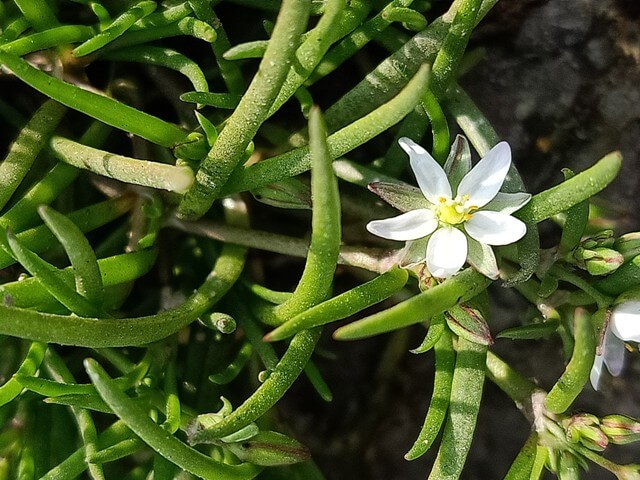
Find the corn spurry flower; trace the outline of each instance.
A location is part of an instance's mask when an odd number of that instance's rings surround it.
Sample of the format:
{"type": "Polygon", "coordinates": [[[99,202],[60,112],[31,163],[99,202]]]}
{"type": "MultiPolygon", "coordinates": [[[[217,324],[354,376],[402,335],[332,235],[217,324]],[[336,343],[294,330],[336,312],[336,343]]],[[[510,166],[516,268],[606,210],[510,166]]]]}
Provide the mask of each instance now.
{"type": "Polygon", "coordinates": [[[611,375],[618,376],[621,372],[624,364],[625,342],[631,341],[640,343],[640,299],[629,300],[624,301],[615,306],[609,319],[602,344],[600,348],[600,355],[596,356],[591,372],[590,378],[593,388],[597,391],[604,364],[611,375]]]}
{"type": "Polygon", "coordinates": [[[398,143],[410,157],[410,164],[421,190],[406,185],[378,183],[370,185],[370,189],[404,213],[393,218],[372,221],[366,226],[369,232],[387,239],[412,242],[422,248],[426,239],[426,250],[422,250],[418,257],[419,261],[424,261],[431,275],[438,278],[447,278],[456,274],[467,260],[482,273],[493,279],[499,277],[495,256],[490,246],[506,245],[516,242],[526,234],[526,224],[510,215],[528,202],[531,196],[525,193],[499,193],[511,165],[511,153],[509,145],[505,142],[498,143],[472,170],[470,152],[467,140],[458,135],[443,169],[427,151],[408,138],[401,138],[398,143]]]}

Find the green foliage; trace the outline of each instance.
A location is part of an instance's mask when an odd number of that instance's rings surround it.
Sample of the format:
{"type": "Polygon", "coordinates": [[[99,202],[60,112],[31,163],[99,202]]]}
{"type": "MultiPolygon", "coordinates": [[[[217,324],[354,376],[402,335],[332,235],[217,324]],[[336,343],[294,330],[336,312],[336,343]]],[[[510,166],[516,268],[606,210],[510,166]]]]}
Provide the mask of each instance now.
{"type": "MultiPolygon", "coordinates": [[[[405,174],[408,157],[396,142],[403,135],[428,145],[456,188],[472,164],[471,145],[482,158],[501,138],[457,81],[471,35],[496,0],[454,0],[440,17],[431,11],[431,2],[343,0],[103,1],[13,0],[0,2],[0,66],[9,73],[2,84],[12,94],[0,102],[0,122],[16,140],[1,151],[0,176],[0,478],[70,479],[87,473],[90,478],[174,478],[178,472],[206,479],[290,478],[323,479],[306,446],[278,430],[293,431],[274,410],[303,373],[323,401],[332,401],[334,385],[323,378],[331,326],[345,320],[333,333],[334,340],[358,340],[422,324],[429,330],[414,353],[434,356],[433,392],[422,427],[405,459],[412,460],[438,448],[429,479],[459,479],[472,444],[485,378],[491,380],[519,405],[535,429],[505,478],[539,478],[545,468],[564,478],[576,478],[588,459],[623,478],[638,468],[616,465],[601,454],[608,444],[638,442],[638,420],[623,415],[568,414],[588,380],[600,339],[616,332],[607,325],[615,302],[636,301],[629,290],[640,285],[640,250],[637,231],[617,237],[611,231],[592,233],[588,202],[616,177],[621,165],[620,153],[611,153],[581,173],[566,172],[564,182],[537,194],[513,215],[526,222],[527,234],[515,244],[497,248],[470,239],[468,268],[447,279],[433,278],[426,269],[424,240],[409,240],[405,248],[365,237],[364,221],[401,212],[435,208],[405,174]],[[487,290],[498,276],[533,304],[532,310],[496,336],[517,342],[559,335],[571,359],[548,395],[494,354],[487,290]],[[541,251],[537,223],[555,219],[563,228],[558,249],[541,251]],[[306,259],[301,274],[286,259],[274,275],[263,251],[306,259]],[[370,43],[391,52],[376,66],[367,54],[370,43]],[[454,120],[462,131],[450,148],[454,120]],[[41,105],[28,115],[26,105],[41,105]]],[[[393,338],[380,359],[373,405],[385,396],[396,362],[407,348],[406,330],[393,338]]],[[[502,189],[529,198],[514,161],[502,189]]]]}

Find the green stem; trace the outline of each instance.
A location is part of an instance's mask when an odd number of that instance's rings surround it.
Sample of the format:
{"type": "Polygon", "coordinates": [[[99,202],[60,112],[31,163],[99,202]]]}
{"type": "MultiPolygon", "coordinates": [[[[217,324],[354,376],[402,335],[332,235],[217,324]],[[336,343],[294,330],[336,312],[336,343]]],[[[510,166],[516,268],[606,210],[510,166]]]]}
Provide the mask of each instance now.
{"type": "Polygon", "coordinates": [[[509,396],[516,404],[525,405],[530,402],[533,395],[538,389],[535,384],[520,374],[507,363],[494,353],[489,351],[487,355],[486,365],[487,371],[487,377],[509,396]]]}
{"type": "MultiPolygon", "coordinates": [[[[219,241],[231,243],[248,247],[297,257],[306,258],[309,246],[308,240],[252,229],[235,227],[217,222],[207,221],[189,222],[171,219],[169,226],[197,235],[203,236],[219,241]]],[[[338,263],[356,267],[380,273],[387,271],[395,262],[394,255],[398,251],[356,246],[341,246],[338,263]]]]}

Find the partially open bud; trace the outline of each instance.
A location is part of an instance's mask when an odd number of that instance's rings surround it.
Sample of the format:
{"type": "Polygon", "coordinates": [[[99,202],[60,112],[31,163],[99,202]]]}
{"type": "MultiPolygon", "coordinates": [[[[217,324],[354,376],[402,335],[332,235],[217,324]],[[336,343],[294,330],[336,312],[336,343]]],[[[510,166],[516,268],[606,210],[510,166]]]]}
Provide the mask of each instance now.
{"type": "Polygon", "coordinates": [[[565,429],[567,440],[572,443],[579,443],[591,450],[598,451],[604,450],[608,444],[608,439],[601,429],[599,420],[595,415],[586,414],[578,414],[563,420],[562,424],[565,429]]]}
{"type": "Polygon", "coordinates": [[[615,240],[613,248],[619,252],[623,255],[625,261],[630,260],[640,254],[640,232],[632,232],[621,236],[615,240]]]}
{"type": "Polygon", "coordinates": [[[626,444],[640,441],[640,420],[622,415],[616,414],[604,417],[601,421],[601,429],[612,443],[617,444],[626,444]]]}
{"type": "Polygon", "coordinates": [[[605,248],[609,248],[613,246],[615,242],[614,234],[613,230],[604,230],[592,236],[585,239],[581,242],[581,246],[586,249],[591,249],[604,247],[605,248]]]}
{"type": "Polygon", "coordinates": [[[602,247],[597,247],[593,249],[589,249],[578,247],[574,252],[574,258],[578,261],[578,265],[582,268],[586,269],[591,275],[607,275],[612,273],[620,267],[624,262],[624,258],[622,254],[613,249],[602,247]]]}

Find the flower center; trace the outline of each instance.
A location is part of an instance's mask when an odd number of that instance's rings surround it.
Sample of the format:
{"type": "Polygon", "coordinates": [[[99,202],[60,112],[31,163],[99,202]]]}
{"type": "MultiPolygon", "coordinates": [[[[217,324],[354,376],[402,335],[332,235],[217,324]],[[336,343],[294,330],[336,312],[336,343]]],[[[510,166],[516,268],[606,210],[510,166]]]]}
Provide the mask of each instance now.
{"type": "Polygon", "coordinates": [[[454,199],[448,199],[444,197],[439,197],[439,203],[436,207],[435,212],[440,222],[449,225],[457,225],[465,222],[472,217],[472,212],[478,208],[477,206],[467,204],[468,198],[468,194],[461,197],[458,196],[454,199]]]}

